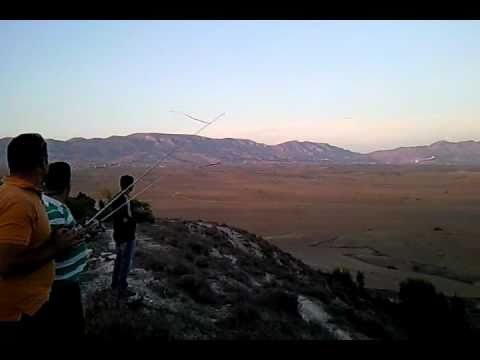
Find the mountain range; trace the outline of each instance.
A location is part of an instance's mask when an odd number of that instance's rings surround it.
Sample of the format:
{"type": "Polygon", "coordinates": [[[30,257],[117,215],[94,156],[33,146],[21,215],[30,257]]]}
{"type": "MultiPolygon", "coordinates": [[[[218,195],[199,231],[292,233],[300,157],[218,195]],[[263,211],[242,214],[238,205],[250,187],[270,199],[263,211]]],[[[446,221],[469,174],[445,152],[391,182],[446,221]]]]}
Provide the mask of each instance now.
{"type": "MultiPolygon", "coordinates": [[[[113,136],[106,138],[75,138],[65,141],[48,139],[50,161],[67,161],[76,166],[102,167],[123,165],[144,166],[164,158],[167,162],[205,164],[220,162],[233,165],[260,163],[347,164],[416,164],[461,165],[480,165],[480,142],[475,141],[455,142],[440,141],[426,146],[405,147],[389,150],[384,150],[363,154],[327,144],[304,141],[291,141],[275,145],[267,145],[249,140],[232,138],[216,139],[199,136],[150,133],[138,133],[125,136],[113,136]]],[[[11,138],[1,138],[0,143],[0,162],[6,165],[6,148],[11,138]]]]}

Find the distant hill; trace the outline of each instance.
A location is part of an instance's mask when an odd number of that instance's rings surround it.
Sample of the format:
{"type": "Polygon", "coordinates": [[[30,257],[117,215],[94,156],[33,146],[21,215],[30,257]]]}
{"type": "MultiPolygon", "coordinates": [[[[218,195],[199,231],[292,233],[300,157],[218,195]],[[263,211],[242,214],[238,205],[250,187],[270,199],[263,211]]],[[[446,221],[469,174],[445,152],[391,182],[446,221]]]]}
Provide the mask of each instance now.
{"type": "MultiPolygon", "coordinates": [[[[177,149],[172,156],[168,158],[168,162],[185,163],[193,162],[198,164],[216,162],[234,165],[252,163],[301,163],[324,164],[407,164],[480,165],[480,142],[470,141],[456,143],[441,141],[428,146],[406,147],[390,150],[377,151],[367,154],[362,154],[328,144],[303,141],[291,141],[276,145],[267,145],[249,140],[228,138],[216,139],[198,136],[149,133],[138,133],[126,136],[113,136],[106,138],[75,138],[65,141],[48,139],[50,160],[55,161],[67,161],[76,166],[107,167],[123,165],[140,166],[151,164],[177,149]]],[[[11,138],[2,138],[0,142],[0,165],[6,164],[6,147],[11,138]]]]}
{"type": "Polygon", "coordinates": [[[446,165],[480,165],[480,142],[471,141],[459,142],[457,143],[444,141],[440,141],[427,146],[403,147],[392,150],[376,151],[368,155],[375,161],[387,164],[421,164],[426,163],[446,165]]]}
{"type": "MultiPolygon", "coordinates": [[[[219,161],[230,164],[235,164],[265,162],[280,162],[289,163],[296,162],[349,164],[360,163],[368,163],[370,160],[368,156],[326,144],[318,143],[293,141],[271,146],[249,140],[226,138],[228,139],[214,139],[198,136],[149,133],[142,133],[125,136],[114,136],[104,139],[96,138],[92,139],[76,138],[66,141],[48,140],[50,159],[60,161],[68,161],[75,165],[105,166],[126,165],[142,165],[152,163],[179,148],[168,161],[205,163],[219,161]]],[[[6,147],[10,138],[0,139],[0,161],[5,162],[6,147]]]]}

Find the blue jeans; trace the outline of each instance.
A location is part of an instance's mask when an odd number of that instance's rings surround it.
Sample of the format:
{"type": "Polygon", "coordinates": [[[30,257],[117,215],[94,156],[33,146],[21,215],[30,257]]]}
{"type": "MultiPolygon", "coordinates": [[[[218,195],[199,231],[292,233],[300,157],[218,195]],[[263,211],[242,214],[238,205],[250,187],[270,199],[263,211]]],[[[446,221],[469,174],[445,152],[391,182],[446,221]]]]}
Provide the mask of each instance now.
{"type": "Polygon", "coordinates": [[[131,240],[116,244],[116,257],[112,279],[112,289],[122,291],[126,290],[128,285],[127,280],[128,274],[130,270],[132,264],[135,247],[135,240],[131,240]]]}

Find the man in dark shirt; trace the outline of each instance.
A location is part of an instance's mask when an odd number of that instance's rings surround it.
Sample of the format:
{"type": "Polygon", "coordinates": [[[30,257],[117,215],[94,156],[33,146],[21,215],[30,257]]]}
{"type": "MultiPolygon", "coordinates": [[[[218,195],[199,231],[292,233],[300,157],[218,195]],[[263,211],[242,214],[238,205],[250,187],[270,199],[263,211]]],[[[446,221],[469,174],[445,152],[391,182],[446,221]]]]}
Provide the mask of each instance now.
{"type": "Polygon", "coordinates": [[[132,209],[129,195],[133,188],[132,184],[134,181],[133,176],[125,175],[120,178],[121,191],[130,188],[112,203],[112,210],[119,208],[113,215],[113,236],[116,246],[116,257],[111,287],[113,291],[117,292],[119,296],[127,296],[135,294],[128,289],[127,277],[132,264],[135,247],[135,239],[136,223],[132,209]]]}

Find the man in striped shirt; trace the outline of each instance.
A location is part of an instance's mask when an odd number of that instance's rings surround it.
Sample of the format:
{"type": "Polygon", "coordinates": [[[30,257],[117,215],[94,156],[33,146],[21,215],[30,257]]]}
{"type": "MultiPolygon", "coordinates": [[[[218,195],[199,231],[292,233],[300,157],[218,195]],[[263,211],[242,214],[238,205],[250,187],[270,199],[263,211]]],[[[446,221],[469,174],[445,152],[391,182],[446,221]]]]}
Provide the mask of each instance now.
{"type": "MultiPolygon", "coordinates": [[[[55,279],[53,284],[49,302],[49,306],[52,316],[53,325],[61,332],[71,335],[82,335],[84,330],[84,313],[82,304],[81,291],[79,281],[80,274],[84,269],[87,263],[88,251],[85,242],[81,243],[71,247],[55,258],[55,279]]],[[[46,193],[42,195],[42,200],[47,212],[50,225],[53,229],[56,227],[75,226],[76,223],[69,209],[65,204],[70,192],[71,174],[70,166],[62,161],[50,164],[48,173],[44,182],[46,193]]]]}

